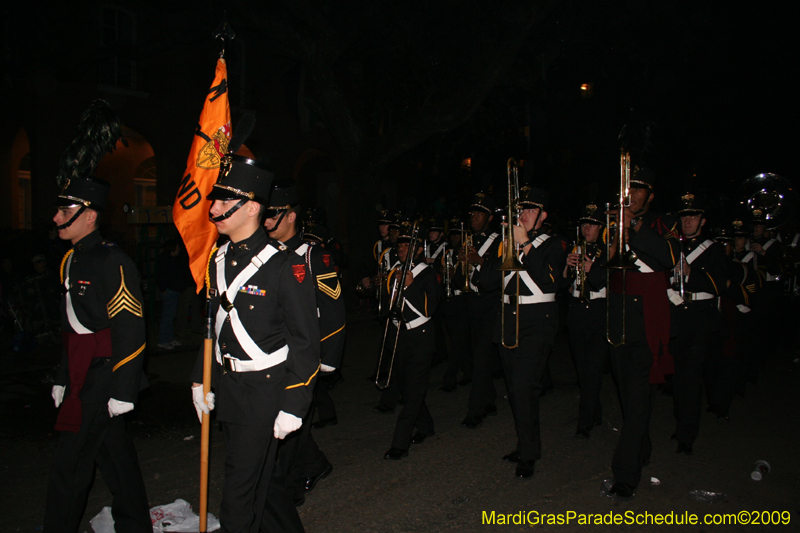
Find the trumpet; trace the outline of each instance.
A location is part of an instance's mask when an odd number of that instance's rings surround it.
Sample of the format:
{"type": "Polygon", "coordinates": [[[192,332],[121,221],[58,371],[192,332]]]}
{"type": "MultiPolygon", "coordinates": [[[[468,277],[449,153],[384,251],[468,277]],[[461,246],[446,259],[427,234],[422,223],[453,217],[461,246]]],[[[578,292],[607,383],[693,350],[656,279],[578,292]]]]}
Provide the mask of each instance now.
{"type": "MultiPolygon", "coordinates": [[[[624,232],[626,224],[625,209],[630,207],[630,193],[631,160],[629,152],[622,152],[620,156],[620,185],[618,201],[619,209],[617,219],[616,246],[616,254],[611,258],[611,245],[607,244],[610,259],[601,267],[608,269],[607,279],[610,283],[610,269],[622,270],[622,332],[619,342],[615,342],[611,339],[610,328],[610,304],[611,298],[607,298],[606,317],[606,338],[613,347],[618,347],[626,343],[625,325],[626,321],[626,299],[625,286],[626,282],[625,275],[628,270],[638,270],[633,254],[627,249],[627,245],[624,241],[624,232]]],[[[607,211],[606,226],[610,232],[611,218],[609,212],[611,207],[607,203],[607,211]]]]}
{"type": "Polygon", "coordinates": [[[411,237],[406,258],[398,275],[394,278],[390,292],[389,311],[382,341],[375,379],[375,385],[380,391],[389,388],[401,328],[404,326],[403,313],[405,306],[405,294],[406,286],[405,282],[407,275],[411,271],[413,259],[418,245],[418,222],[414,222],[411,232],[411,237]],[[385,383],[380,383],[380,372],[389,335],[389,325],[396,320],[396,332],[392,347],[388,373],[385,383]]]}
{"type": "Polygon", "coordinates": [[[445,296],[448,301],[453,295],[453,291],[451,277],[451,267],[450,260],[452,260],[448,256],[450,252],[454,253],[454,250],[449,251],[445,251],[443,255],[443,269],[445,292],[445,296]]]}
{"type": "Polygon", "coordinates": [[[514,158],[508,158],[507,163],[508,195],[507,215],[505,222],[505,235],[503,243],[503,262],[497,269],[503,277],[501,285],[501,342],[504,348],[512,349],[519,346],[519,312],[520,278],[518,274],[514,276],[516,280],[516,288],[514,297],[516,325],[514,343],[510,344],[505,341],[505,310],[503,306],[505,302],[505,272],[517,272],[526,270],[518,258],[519,253],[513,231],[515,223],[519,216],[519,195],[518,164],[514,158]]]}
{"type": "Polygon", "coordinates": [[[579,294],[579,301],[582,303],[587,303],[588,299],[586,295],[586,271],[585,262],[587,258],[587,243],[581,232],[580,223],[577,228],[576,244],[578,257],[578,264],[576,268],[576,282],[578,286],[579,294]]]}
{"type": "Polygon", "coordinates": [[[461,235],[462,249],[465,255],[465,259],[461,263],[462,272],[464,279],[463,287],[459,290],[463,294],[475,292],[471,289],[469,280],[470,274],[470,266],[468,261],[466,258],[467,250],[473,247],[473,236],[471,231],[466,231],[465,233],[463,222],[461,224],[461,235]]]}

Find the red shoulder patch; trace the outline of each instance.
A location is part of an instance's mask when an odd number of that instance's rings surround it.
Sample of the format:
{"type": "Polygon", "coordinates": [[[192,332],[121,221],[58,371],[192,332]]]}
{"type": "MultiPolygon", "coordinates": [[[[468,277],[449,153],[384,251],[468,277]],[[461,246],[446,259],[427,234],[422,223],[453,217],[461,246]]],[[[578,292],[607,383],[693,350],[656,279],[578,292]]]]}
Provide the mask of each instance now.
{"type": "Polygon", "coordinates": [[[327,268],[328,267],[330,266],[330,254],[323,254],[323,262],[327,268]]]}
{"type": "Polygon", "coordinates": [[[567,243],[563,240],[561,240],[561,244],[563,251],[566,251],[567,249],[567,243]]]}
{"type": "Polygon", "coordinates": [[[301,283],[304,281],[306,272],[305,269],[305,264],[300,264],[298,265],[292,265],[293,274],[299,283],[301,283]]]}

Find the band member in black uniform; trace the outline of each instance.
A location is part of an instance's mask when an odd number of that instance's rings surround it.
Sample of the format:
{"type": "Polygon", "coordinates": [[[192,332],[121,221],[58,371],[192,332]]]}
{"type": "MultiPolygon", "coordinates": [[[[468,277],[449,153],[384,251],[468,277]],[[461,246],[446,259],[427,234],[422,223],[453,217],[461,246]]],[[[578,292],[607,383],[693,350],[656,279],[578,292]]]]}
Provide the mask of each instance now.
{"type": "MultiPolygon", "coordinates": [[[[340,383],[344,381],[341,368],[341,360],[333,371],[321,372],[319,380],[314,389],[314,411],[316,411],[318,420],[310,426],[315,429],[322,429],[328,426],[338,424],[338,420],[334,402],[330,392],[340,383]]],[[[330,264],[334,272],[339,274],[340,268],[332,249],[331,243],[336,240],[331,237],[331,232],[327,227],[312,218],[307,218],[302,221],[302,237],[304,241],[324,250],[323,256],[323,264],[330,264]]],[[[344,303],[341,303],[341,312],[345,313],[344,303]]],[[[343,342],[339,353],[343,352],[343,342]]],[[[332,282],[333,277],[327,280],[332,282]]],[[[325,338],[324,332],[321,338],[325,338]]],[[[313,215],[309,213],[309,217],[313,215]]]]}
{"type": "Polygon", "coordinates": [[[391,293],[390,287],[392,283],[403,284],[405,289],[398,289],[397,303],[394,307],[399,311],[395,316],[391,317],[392,323],[388,333],[390,339],[394,339],[399,332],[392,379],[396,379],[405,402],[397,420],[391,447],[384,454],[385,459],[398,460],[408,455],[410,444],[420,444],[428,437],[434,434],[434,423],[425,401],[434,350],[434,330],[430,319],[438,307],[439,295],[435,272],[425,261],[421,254],[423,246],[419,240],[410,250],[412,237],[410,225],[406,224],[401,230],[398,240],[397,251],[400,264],[405,264],[409,254],[414,254],[404,279],[400,279],[403,271],[402,267],[393,270],[390,274],[390,282],[387,286],[387,300],[391,293]]]}
{"type": "Polygon", "coordinates": [[[724,323],[717,307],[717,299],[726,287],[726,272],[724,250],[722,246],[704,235],[703,228],[706,223],[705,214],[705,204],[702,199],[690,192],[681,197],[680,219],[682,236],[680,241],[681,251],[672,278],[672,287],[667,291],[672,305],[671,321],[672,337],[670,349],[674,362],[673,392],[676,422],[675,438],[678,442],[677,453],[691,455],[693,450],[693,444],[698,435],[702,408],[704,366],[707,358],[718,359],[722,349],[724,323]]]}
{"type": "Polygon", "coordinates": [[[763,288],[759,296],[759,304],[754,309],[756,322],[754,334],[761,339],[761,355],[760,368],[764,365],[767,358],[775,356],[781,344],[783,333],[778,326],[782,323],[783,301],[782,261],[783,257],[783,247],[780,241],[772,235],[772,231],[767,228],[767,217],[762,209],[752,209],[752,235],[750,239],[750,251],[754,256],[744,258],[743,262],[757,269],[764,279],[763,288]]]}
{"type": "Polygon", "coordinates": [[[374,297],[377,302],[369,301],[377,305],[379,312],[382,306],[380,301],[381,295],[380,289],[385,272],[383,263],[385,254],[389,252],[396,241],[397,232],[390,229],[390,225],[395,224],[396,215],[387,209],[383,209],[379,212],[378,225],[379,238],[373,245],[372,250],[372,254],[376,267],[365,273],[357,287],[357,291],[362,298],[369,298],[374,297]]]}
{"type": "Polygon", "coordinates": [[[738,390],[743,393],[746,381],[743,374],[744,362],[748,350],[755,349],[755,344],[750,336],[752,315],[750,306],[756,298],[756,284],[758,277],[743,264],[734,259],[734,251],[735,235],[743,225],[741,221],[734,221],[733,229],[723,228],[714,240],[722,245],[725,253],[725,271],[726,285],[720,299],[720,309],[725,325],[724,339],[722,348],[711,352],[706,362],[705,377],[706,394],[708,403],[707,411],[715,415],[718,422],[728,422],[733,395],[738,390]]]}
{"type": "Polygon", "coordinates": [[[502,241],[500,253],[484,263],[480,273],[481,287],[501,286],[504,293],[502,311],[504,317],[497,316],[493,341],[500,344],[500,354],[518,439],[516,449],[502,458],[517,464],[515,476],[528,479],[534,474],[534,463],[541,458],[539,403],[542,386],[541,382],[558,327],[558,311],[555,295],[559,287],[566,260],[566,252],[559,239],[540,232],[547,215],[546,208],[550,195],[542,189],[526,186],[521,189],[518,203],[520,211],[518,225],[513,226],[513,237],[519,251],[518,258],[525,270],[504,272],[498,271],[506,256],[512,257],[517,254],[516,250],[505,254],[505,247],[510,245],[507,239],[502,241]]]}
{"type": "Polygon", "coordinates": [[[490,288],[484,287],[480,273],[485,260],[497,257],[497,251],[502,240],[498,233],[491,231],[491,225],[496,204],[495,199],[477,192],[470,207],[470,227],[472,231],[471,243],[465,243],[459,255],[459,261],[466,261],[469,266],[469,287],[471,291],[467,296],[467,303],[473,359],[473,378],[468,407],[468,414],[461,423],[462,427],[473,429],[478,427],[486,417],[496,415],[497,409],[495,404],[497,395],[493,380],[492,363],[492,336],[500,305],[499,283],[490,288]]]}
{"type": "Polygon", "coordinates": [[[110,185],[93,177],[96,161],[82,160],[76,152],[103,154],[112,150],[120,136],[119,120],[98,118],[113,113],[105,102],[97,99],[81,118],[81,130],[98,121],[107,125],[112,133],[109,141],[94,139],[82,143],[80,133],[64,155],[59,178],[62,189],[56,201],[57,212],[54,219],[60,238],[71,242],[73,246],[61,262],[60,273],[64,294],[60,301],[64,351],[51,393],[56,407],[60,408],[55,428],[59,433],[49,479],[43,531],[48,532],[77,532],[86,506],[88,495],[98,467],[113,496],[112,514],[117,532],[152,532],[148,501],[134,446],[121,415],[133,409],[143,380],[142,366],[146,339],[139,275],[133,262],[117,245],[103,240],[98,230],[98,220],[105,207],[110,185]],[[90,150],[87,144],[95,144],[98,150],[90,150]]]}
{"type": "MultiPolygon", "coordinates": [[[[294,182],[275,183],[270,198],[270,204],[266,212],[264,226],[268,235],[285,246],[304,261],[308,274],[314,281],[319,320],[321,373],[314,387],[315,402],[318,395],[317,389],[328,389],[322,378],[340,367],[344,345],[345,335],[346,311],[339,281],[331,255],[322,246],[304,242],[297,230],[302,223],[299,217],[300,211],[297,190],[294,182]]],[[[332,470],[332,466],[314,440],[310,429],[316,403],[312,403],[300,429],[286,438],[281,446],[279,457],[282,467],[287,474],[289,486],[294,490],[295,503],[303,502],[305,492],[312,490],[318,481],[328,476],[332,470]]],[[[323,420],[328,424],[338,423],[334,409],[332,416],[323,420]]]]}
{"type": "MultiPolygon", "coordinates": [[[[610,314],[609,332],[613,344],[619,344],[624,327],[627,342],[610,349],[612,369],[618,388],[624,422],[612,461],[612,468],[615,481],[608,494],[617,499],[631,499],[639,483],[643,466],[649,463],[652,446],[649,434],[649,423],[656,384],[665,382],[664,376],[673,373],[673,363],[668,349],[670,330],[670,305],[667,294],[668,275],[675,263],[678,247],[674,223],[650,210],[654,195],[653,188],[655,176],[648,168],[636,168],[631,179],[630,206],[625,209],[625,224],[629,226],[623,229],[623,241],[636,256],[637,271],[628,271],[625,275],[625,319],[623,323],[623,274],[619,271],[612,272],[609,294],[610,314]]],[[[616,253],[616,243],[613,244],[611,258],[616,253]]]]}
{"type": "Polygon", "coordinates": [[[594,426],[600,425],[602,421],[602,408],[600,400],[603,367],[608,353],[605,328],[606,308],[606,269],[599,267],[606,259],[606,252],[602,236],[604,225],[603,215],[596,204],[592,203],[585,206],[583,215],[579,220],[579,229],[582,240],[567,257],[567,266],[564,271],[564,277],[570,278],[570,300],[567,318],[570,346],[576,367],[580,389],[580,401],[576,434],[577,438],[588,439],[594,426]],[[581,280],[580,261],[583,261],[583,284],[581,280]]]}
{"type": "Polygon", "coordinates": [[[468,385],[472,379],[472,347],[470,338],[469,314],[466,294],[462,292],[467,278],[463,275],[466,265],[457,259],[462,246],[462,235],[466,234],[463,221],[457,217],[450,220],[448,233],[449,237],[449,246],[442,258],[441,270],[445,285],[445,300],[442,304],[445,317],[445,322],[450,339],[450,352],[447,368],[443,380],[443,386],[439,389],[445,392],[452,392],[460,385],[468,385]],[[458,380],[459,370],[462,374],[462,379],[458,380]]]}
{"type": "Polygon", "coordinates": [[[212,385],[216,391],[203,398],[201,381],[203,358],[201,353],[192,375],[194,403],[198,413],[207,412],[216,404],[217,418],[222,427],[226,445],[226,458],[222,500],[219,517],[224,532],[263,531],[304,531],[283,471],[276,463],[278,442],[301,427],[312,400],[312,391],[320,366],[320,330],[315,291],[317,284],[303,259],[279,242],[270,239],[261,227],[272,185],[273,172],[265,165],[238,155],[225,154],[220,165],[220,177],[207,198],[213,202],[208,213],[218,232],[230,239],[213,251],[209,259],[208,276],[215,341],[212,385]]]}
{"type": "MultiPolygon", "coordinates": [[[[439,268],[442,263],[442,259],[446,253],[447,247],[447,242],[444,236],[444,225],[442,219],[438,217],[432,217],[429,221],[427,231],[427,238],[423,252],[425,260],[434,270],[437,274],[437,280],[442,281],[439,285],[440,291],[444,292],[442,273],[439,268]]],[[[444,311],[443,306],[439,306],[433,317],[433,324],[435,331],[435,341],[436,349],[433,362],[434,366],[449,358],[445,336],[444,311]]]]}

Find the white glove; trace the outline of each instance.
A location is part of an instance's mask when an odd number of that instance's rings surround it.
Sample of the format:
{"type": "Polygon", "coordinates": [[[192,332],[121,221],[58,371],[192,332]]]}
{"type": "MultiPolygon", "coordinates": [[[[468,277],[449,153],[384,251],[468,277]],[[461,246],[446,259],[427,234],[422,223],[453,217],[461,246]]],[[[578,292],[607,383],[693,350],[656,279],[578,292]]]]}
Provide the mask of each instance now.
{"type": "Polygon", "coordinates": [[[210,414],[210,411],[214,409],[215,405],[215,394],[209,390],[204,402],[203,395],[203,384],[192,387],[193,402],[200,422],[202,422],[203,413],[210,414]]]}
{"type": "Polygon", "coordinates": [[[108,403],[108,411],[111,418],[115,417],[130,411],[134,409],[134,403],[121,401],[111,398],[108,403]]]}
{"type": "Polygon", "coordinates": [[[337,369],[334,367],[332,367],[328,365],[322,364],[320,364],[320,369],[322,372],[327,373],[335,371],[337,369]]]}
{"type": "Polygon", "coordinates": [[[65,386],[54,385],[51,390],[51,396],[53,399],[57,409],[62,403],[65,391],[65,386]]]}
{"type": "Polygon", "coordinates": [[[275,420],[274,429],[274,438],[283,439],[289,434],[299,429],[302,425],[302,419],[281,410],[275,420]]]}

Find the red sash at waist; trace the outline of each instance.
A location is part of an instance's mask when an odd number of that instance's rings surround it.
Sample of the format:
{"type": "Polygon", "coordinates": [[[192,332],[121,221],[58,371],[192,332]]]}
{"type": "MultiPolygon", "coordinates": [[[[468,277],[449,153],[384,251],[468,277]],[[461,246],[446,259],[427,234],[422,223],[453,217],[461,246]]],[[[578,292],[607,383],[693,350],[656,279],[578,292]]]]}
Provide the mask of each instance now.
{"type": "MultiPolygon", "coordinates": [[[[674,374],[674,363],[668,348],[670,336],[670,305],[667,293],[669,287],[668,274],[667,270],[649,273],[633,272],[625,272],[625,294],[629,296],[638,296],[642,297],[644,319],[647,342],[653,356],[653,363],[650,374],[649,383],[665,383],[665,375],[674,374]]],[[[610,287],[612,293],[619,294],[623,293],[622,272],[618,271],[611,274],[610,287]]]]}
{"type": "Polygon", "coordinates": [[[60,431],[79,432],[82,420],[82,406],[79,394],[85,382],[88,371],[93,358],[108,358],[112,356],[111,330],[107,328],[91,334],[79,334],[63,331],[62,336],[68,359],[69,381],[69,396],[64,399],[56,421],[55,430],[60,431]]]}

